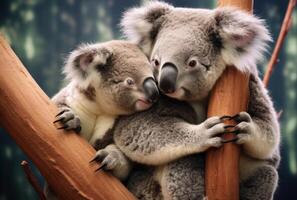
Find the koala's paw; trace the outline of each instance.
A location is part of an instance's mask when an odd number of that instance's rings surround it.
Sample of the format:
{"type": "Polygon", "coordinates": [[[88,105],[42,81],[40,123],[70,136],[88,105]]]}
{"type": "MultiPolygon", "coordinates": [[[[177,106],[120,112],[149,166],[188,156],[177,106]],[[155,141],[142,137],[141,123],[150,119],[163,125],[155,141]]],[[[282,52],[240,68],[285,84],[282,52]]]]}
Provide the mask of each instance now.
{"type": "Polygon", "coordinates": [[[121,162],[120,157],[121,157],[117,151],[111,150],[106,148],[97,151],[95,156],[93,160],[91,162],[95,161],[101,163],[101,167],[96,170],[97,171],[101,169],[108,170],[113,170],[117,167],[121,165],[121,162]]]}
{"type": "Polygon", "coordinates": [[[122,180],[124,180],[128,175],[131,169],[131,165],[129,161],[124,155],[114,144],[108,146],[103,149],[97,151],[95,157],[90,162],[96,161],[101,163],[101,166],[95,171],[98,171],[102,169],[106,171],[110,171],[114,176],[122,180]]]}
{"type": "Polygon", "coordinates": [[[213,147],[220,147],[223,143],[223,139],[221,138],[221,134],[223,134],[225,130],[225,125],[221,119],[217,116],[213,117],[211,117],[207,119],[201,124],[202,126],[202,130],[201,132],[205,138],[204,139],[204,144],[206,148],[213,147]]]}
{"type": "Polygon", "coordinates": [[[56,115],[56,120],[53,122],[55,123],[59,122],[63,125],[57,129],[73,130],[78,133],[82,130],[81,129],[80,120],[78,116],[74,114],[74,113],[70,108],[65,106],[65,107],[60,108],[60,112],[56,115]]]}
{"type": "Polygon", "coordinates": [[[246,112],[241,112],[236,116],[235,120],[239,123],[235,126],[235,128],[237,131],[237,139],[236,143],[239,144],[243,144],[249,142],[254,137],[256,133],[255,129],[255,125],[250,115],[246,112]]]}

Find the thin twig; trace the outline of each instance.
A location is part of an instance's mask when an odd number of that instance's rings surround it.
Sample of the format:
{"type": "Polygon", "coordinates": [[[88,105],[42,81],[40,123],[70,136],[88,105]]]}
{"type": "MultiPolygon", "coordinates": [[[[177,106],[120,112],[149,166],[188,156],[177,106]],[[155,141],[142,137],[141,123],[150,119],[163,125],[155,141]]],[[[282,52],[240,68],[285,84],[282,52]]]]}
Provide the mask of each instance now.
{"type": "Polygon", "coordinates": [[[270,77],[275,67],[276,62],[277,63],[279,52],[286,36],[291,26],[292,22],[292,15],[294,8],[296,5],[296,0],[290,0],[281,28],[277,41],[270,60],[268,64],[267,69],[264,76],[263,82],[266,87],[267,87],[270,77]]]}
{"type": "Polygon", "coordinates": [[[24,171],[29,182],[35,190],[41,200],[46,200],[45,196],[42,189],[39,184],[36,178],[31,170],[27,161],[23,161],[22,160],[21,165],[24,171]]]}

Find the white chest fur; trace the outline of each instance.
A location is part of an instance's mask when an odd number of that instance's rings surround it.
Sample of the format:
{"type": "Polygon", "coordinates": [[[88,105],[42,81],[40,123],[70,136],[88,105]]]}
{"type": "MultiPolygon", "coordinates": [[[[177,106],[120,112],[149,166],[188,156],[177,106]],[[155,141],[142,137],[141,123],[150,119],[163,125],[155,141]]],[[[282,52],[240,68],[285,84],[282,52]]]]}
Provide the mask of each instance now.
{"type": "Polygon", "coordinates": [[[68,104],[74,112],[75,114],[79,116],[81,124],[81,136],[88,141],[91,145],[95,144],[96,140],[103,138],[106,132],[113,127],[114,123],[115,120],[117,116],[111,115],[106,115],[108,114],[98,112],[98,109],[87,109],[91,107],[92,106],[88,106],[88,101],[87,103],[85,99],[77,98],[78,97],[74,98],[68,99],[68,104]],[[97,112],[92,112],[95,111],[97,112]]]}
{"type": "Polygon", "coordinates": [[[90,139],[89,138],[89,143],[93,145],[95,144],[96,140],[103,138],[107,131],[113,127],[116,118],[114,117],[116,116],[100,115],[102,116],[97,116],[97,118],[95,122],[95,127],[94,125],[93,133],[90,139]]]}

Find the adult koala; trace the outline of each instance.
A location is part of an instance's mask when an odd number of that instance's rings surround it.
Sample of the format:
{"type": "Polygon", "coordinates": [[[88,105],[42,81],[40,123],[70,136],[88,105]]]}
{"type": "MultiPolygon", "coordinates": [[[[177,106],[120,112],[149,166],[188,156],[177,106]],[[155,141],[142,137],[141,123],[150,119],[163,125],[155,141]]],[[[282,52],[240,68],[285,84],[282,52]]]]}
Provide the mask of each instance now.
{"type": "Polygon", "coordinates": [[[115,129],[114,141],[123,153],[134,161],[145,165],[134,170],[131,174],[127,184],[128,188],[140,199],[201,199],[204,195],[204,161],[202,153],[211,147],[218,147],[222,145],[222,138],[217,136],[226,129],[219,116],[206,119],[206,111],[209,93],[227,65],[235,65],[241,72],[247,72],[251,73],[249,87],[250,97],[248,112],[240,112],[236,119],[238,123],[235,129],[239,131],[237,143],[241,145],[243,150],[240,159],[240,199],[272,199],[278,180],[277,168],[279,161],[279,144],[280,140],[279,127],[273,105],[257,73],[256,62],[260,59],[270,37],[263,21],[242,11],[230,8],[220,8],[212,10],[202,9],[175,8],[165,3],[153,1],[142,7],[128,10],[123,17],[122,24],[124,32],[129,39],[138,44],[150,58],[155,68],[159,88],[164,94],[177,100],[162,97],[159,102],[148,111],[125,117],[119,121],[115,129]]]}

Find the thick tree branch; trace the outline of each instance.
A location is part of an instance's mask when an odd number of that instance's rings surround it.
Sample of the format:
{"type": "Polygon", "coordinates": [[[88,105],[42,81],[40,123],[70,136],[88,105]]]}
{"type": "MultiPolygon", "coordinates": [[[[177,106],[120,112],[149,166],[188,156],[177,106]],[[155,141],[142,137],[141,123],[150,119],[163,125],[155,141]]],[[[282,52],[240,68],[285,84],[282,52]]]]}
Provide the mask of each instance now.
{"type": "MultiPolygon", "coordinates": [[[[228,143],[217,149],[213,148],[207,152],[206,161],[206,173],[205,177],[206,189],[206,195],[208,200],[239,200],[239,160],[240,150],[239,146],[233,143],[228,143]]],[[[232,116],[242,111],[247,111],[249,91],[248,87],[249,83],[249,75],[241,73],[232,66],[228,66],[216,84],[212,92],[209,103],[208,112],[208,117],[227,115],[232,116]]],[[[251,12],[253,7],[253,0],[219,0],[219,6],[235,6],[241,9],[251,12]]],[[[225,140],[235,138],[233,134],[229,133],[224,135],[225,140]]],[[[231,124],[235,122],[230,122],[231,124]]]]}
{"type": "Polygon", "coordinates": [[[268,86],[269,80],[277,62],[278,62],[278,56],[283,43],[288,32],[289,31],[292,24],[292,14],[294,9],[296,5],[296,0],[290,0],[288,6],[281,28],[276,44],[266,70],[264,77],[263,82],[266,87],[268,86]]]}
{"type": "Polygon", "coordinates": [[[57,130],[53,123],[57,109],[55,106],[32,78],[2,36],[0,36],[0,123],[8,132],[15,141],[30,158],[34,163],[48,182],[51,187],[60,199],[93,199],[116,200],[135,199],[118,180],[105,172],[94,172],[98,166],[89,164],[89,162],[95,154],[95,150],[84,140],[74,133],[65,133],[61,130],[57,130]]]}

